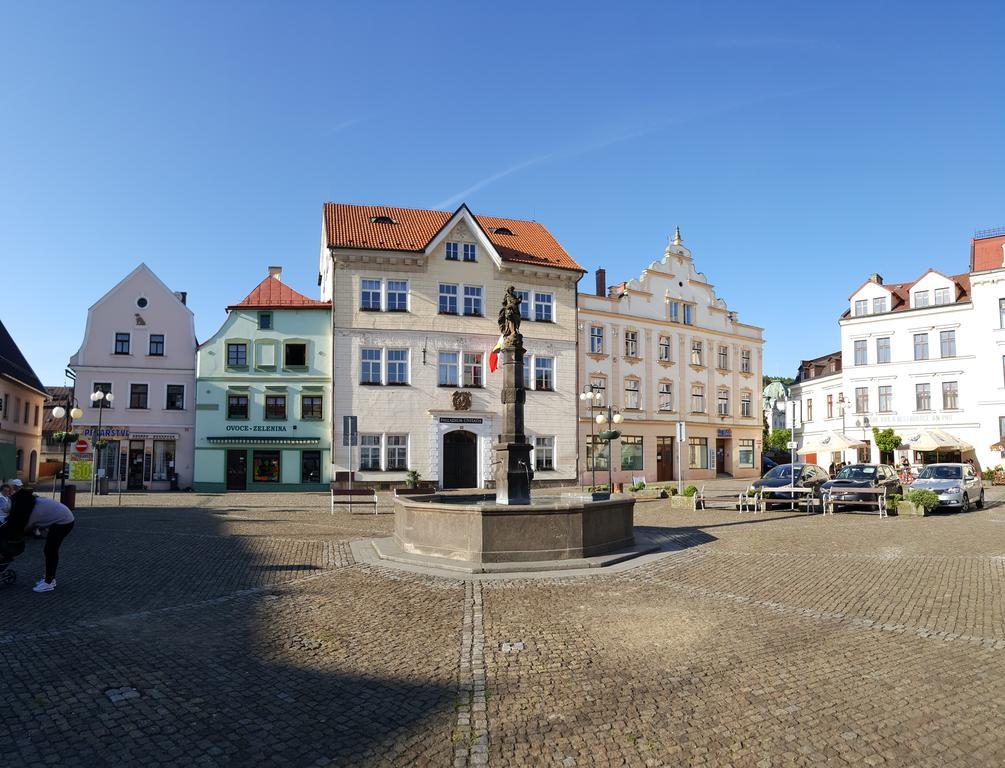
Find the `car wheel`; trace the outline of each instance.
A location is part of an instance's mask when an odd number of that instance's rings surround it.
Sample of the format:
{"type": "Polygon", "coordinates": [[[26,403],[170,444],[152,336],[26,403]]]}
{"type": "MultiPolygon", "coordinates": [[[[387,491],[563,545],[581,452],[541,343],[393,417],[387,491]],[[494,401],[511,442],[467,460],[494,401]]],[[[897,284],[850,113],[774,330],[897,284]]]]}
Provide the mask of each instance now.
{"type": "Polygon", "coordinates": [[[969,511],[970,507],[969,495],[965,492],[962,499],[961,511],[965,513],[969,511]]]}
{"type": "Polygon", "coordinates": [[[979,510],[984,508],[984,492],[982,488],[978,501],[976,502],[976,506],[979,510]]]}

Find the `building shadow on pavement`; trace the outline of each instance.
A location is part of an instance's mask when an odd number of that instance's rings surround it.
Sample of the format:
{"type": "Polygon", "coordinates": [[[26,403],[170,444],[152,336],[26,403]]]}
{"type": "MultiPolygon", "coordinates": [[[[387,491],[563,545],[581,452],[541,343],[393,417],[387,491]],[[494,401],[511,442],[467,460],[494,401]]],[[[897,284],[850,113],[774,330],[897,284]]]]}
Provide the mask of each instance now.
{"type": "Polygon", "coordinates": [[[22,577],[16,587],[0,589],[0,766],[56,763],[66,766],[155,765],[446,765],[452,762],[463,585],[431,583],[423,579],[375,579],[367,568],[353,565],[347,544],[315,529],[291,532],[292,523],[277,523],[276,538],[240,536],[240,526],[198,509],[171,509],[172,520],[164,524],[165,507],[102,509],[91,521],[85,508],[64,546],[57,591],[39,596],[29,589],[41,567],[41,544],[31,545],[15,565],[22,577]]]}

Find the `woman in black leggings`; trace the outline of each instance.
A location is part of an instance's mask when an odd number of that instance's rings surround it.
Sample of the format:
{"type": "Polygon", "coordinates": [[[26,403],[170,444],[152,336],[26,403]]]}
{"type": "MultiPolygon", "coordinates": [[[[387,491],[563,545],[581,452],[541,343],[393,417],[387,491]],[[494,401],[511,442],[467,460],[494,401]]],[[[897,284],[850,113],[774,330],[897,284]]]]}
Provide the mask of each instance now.
{"type": "Polygon", "coordinates": [[[59,559],[59,550],[62,543],[72,530],[74,525],[74,516],[70,509],[61,503],[46,497],[33,496],[34,501],[26,527],[26,533],[36,528],[49,529],[44,547],[45,575],[32,589],[37,593],[54,591],[56,585],[55,577],[59,559]]]}

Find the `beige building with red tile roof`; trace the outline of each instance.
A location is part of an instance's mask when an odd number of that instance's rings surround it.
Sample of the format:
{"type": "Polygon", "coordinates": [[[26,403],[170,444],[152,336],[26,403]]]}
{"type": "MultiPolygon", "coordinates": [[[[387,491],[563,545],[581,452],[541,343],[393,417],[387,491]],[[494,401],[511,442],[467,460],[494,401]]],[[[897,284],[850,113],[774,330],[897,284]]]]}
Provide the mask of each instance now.
{"type": "Polygon", "coordinates": [[[32,483],[37,480],[40,457],[43,414],[42,410],[46,395],[46,390],[1,321],[0,324],[0,482],[16,478],[32,483]]]}
{"type": "Polygon", "coordinates": [[[464,205],[452,212],[329,203],[323,209],[319,273],[322,299],[332,300],[334,419],[336,472],[352,468],[357,478],[370,484],[401,484],[409,469],[444,487],[487,487],[494,478],[492,446],[501,427],[501,373],[489,372],[488,357],[499,336],[496,317],[506,286],[513,285],[523,296],[527,380],[526,423],[538,482],[573,483],[577,475],[576,414],[576,285],[583,271],[541,223],[474,214],[464,205]],[[357,415],[360,444],[351,459],[342,444],[342,416],[357,415]]]}

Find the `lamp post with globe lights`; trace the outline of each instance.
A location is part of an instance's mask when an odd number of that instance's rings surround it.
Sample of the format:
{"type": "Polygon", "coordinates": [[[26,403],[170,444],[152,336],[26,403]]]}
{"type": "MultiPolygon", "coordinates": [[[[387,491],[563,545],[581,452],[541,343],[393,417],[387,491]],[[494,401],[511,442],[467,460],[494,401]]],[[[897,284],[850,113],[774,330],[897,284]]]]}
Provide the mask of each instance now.
{"type": "Polygon", "coordinates": [[[98,479],[101,461],[101,430],[103,411],[106,408],[111,406],[114,396],[111,392],[105,392],[98,390],[89,395],[91,400],[99,410],[98,424],[94,442],[95,460],[95,470],[91,485],[91,506],[93,506],[93,498],[98,479]]]}
{"type": "Polygon", "coordinates": [[[596,422],[593,415],[594,409],[599,406],[599,402],[603,396],[593,385],[589,385],[579,396],[580,400],[588,404],[591,428],[590,443],[590,450],[592,454],[591,468],[592,472],[592,485],[596,487],[596,458],[595,431],[594,426],[596,422]]]}
{"type": "Polygon", "coordinates": [[[63,500],[65,496],[65,490],[67,470],[66,466],[68,437],[72,432],[72,424],[75,419],[80,419],[83,413],[77,405],[71,389],[65,400],[66,407],[59,405],[52,409],[52,416],[56,419],[65,419],[63,443],[62,462],[60,473],[61,480],[60,485],[60,499],[63,500]]]}
{"type": "Polygon", "coordinates": [[[622,434],[613,426],[622,423],[623,417],[621,413],[616,411],[611,405],[606,406],[606,413],[602,411],[595,418],[596,423],[602,426],[606,424],[611,426],[600,432],[597,436],[608,443],[608,494],[613,493],[612,454],[612,441],[616,439],[622,434]]]}

